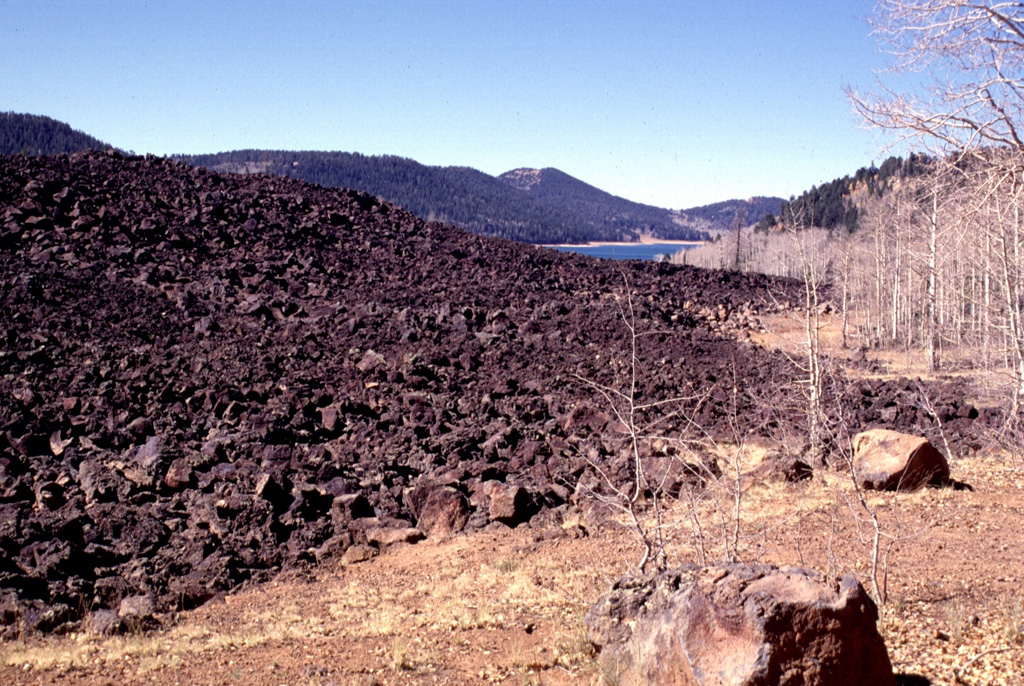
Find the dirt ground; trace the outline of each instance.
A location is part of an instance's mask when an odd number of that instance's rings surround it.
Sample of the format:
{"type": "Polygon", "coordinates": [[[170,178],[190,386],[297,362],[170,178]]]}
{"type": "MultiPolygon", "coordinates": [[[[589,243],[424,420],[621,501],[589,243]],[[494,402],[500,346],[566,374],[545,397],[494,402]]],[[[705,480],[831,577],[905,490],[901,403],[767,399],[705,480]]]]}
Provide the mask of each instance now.
{"type": "MultiPolygon", "coordinates": [[[[84,686],[151,684],[249,684],[297,686],[423,684],[598,684],[605,681],[587,642],[583,615],[590,604],[639,559],[636,543],[622,526],[594,515],[541,526],[499,527],[445,541],[430,541],[388,549],[380,556],[359,564],[323,566],[304,575],[293,573],[264,586],[236,592],[194,611],[167,618],[165,629],[117,638],[78,633],[0,643],[0,681],[7,684],[80,684],[84,686]]],[[[884,528],[900,539],[888,560],[888,602],[882,607],[882,629],[901,684],[951,684],[958,675],[965,684],[1024,684],[1024,617],[1021,575],[1024,504],[1019,488],[1020,471],[1010,458],[978,457],[954,462],[953,477],[973,489],[930,489],[914,494],[873,496],[868,502],[879,514],[884,528]]],[[[839,474],[823,473],[799,484],[749,484],[742,494],[738,552],[746,562],[800,563],[823,570],[853,569],[867,587],[870,582],[870,545],[860,539],[871,532],[849,488],[839,474]]],[[[716,529],[716,508],[709,500],[707,555],[724,555],[723,529],[716,529]]],[[[675,561],[693,560],[695,546],[681,527],[673,549],[675,561]]]]}

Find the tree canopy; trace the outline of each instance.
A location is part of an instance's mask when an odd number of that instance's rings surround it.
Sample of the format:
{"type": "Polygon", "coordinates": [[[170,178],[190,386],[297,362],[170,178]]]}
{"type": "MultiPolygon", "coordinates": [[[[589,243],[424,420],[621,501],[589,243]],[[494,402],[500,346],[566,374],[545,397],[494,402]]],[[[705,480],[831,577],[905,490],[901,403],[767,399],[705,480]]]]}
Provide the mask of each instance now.
{"type": "Polygon", "coordinates": [[[10,112],[0,112],[0,154],[54,155],[70,153],[88,149],[103,150],[111,146],[64,123],[45,116],[10,112]]]}

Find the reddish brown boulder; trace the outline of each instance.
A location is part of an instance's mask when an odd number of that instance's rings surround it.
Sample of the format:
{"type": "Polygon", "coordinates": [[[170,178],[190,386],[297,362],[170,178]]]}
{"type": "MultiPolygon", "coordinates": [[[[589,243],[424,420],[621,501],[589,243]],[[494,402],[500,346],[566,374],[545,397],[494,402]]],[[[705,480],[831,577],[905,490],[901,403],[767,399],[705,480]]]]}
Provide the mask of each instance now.
{"type": "Polygon", "coordinates": [[[775,686],[779,684],[837,686],[894,686],[895,680],[886,648],[876,628],[877,607],[852,574],[835,583],[816,573],[793,567],[733,565],[671,570],[652,577],[626,578],[591,608],[586,615],[590,639],[599,651],[603,669],[618,683],[643,683],[652,686],[775,686]]]}
{"type": "Polygon", "coordinates": [[[464,495],[452,487],[446,486],[438,486],[430,490],[420,508],[417,523],[418,528],[431,537],[446,537],[462,531],[468,522],[469,514],[469,505],[464,495]]]}
{"type": "Polygon", "coordinates": [[[875,429],[858,434],[853,438],[854,456],[854,467],[859,486],[869,490],[888,490],[913,491],[927,484],[941,484],[948,481],[950,474],[948,464],[944,456],[924,438],[883,429],[875,429]]]}
{"type": "Polygon", "coordinates": [[[533,502],[528,492],[520,486],[503,484],[499,482],[484,483],[486,495],[490,498],[488,513],[490,520],[514,527],[529,520],[533,513],[533,502]]]}
{"type": "Polygon", "coordinates": [[[191,464],[187,458],[178,458],[173,461],[169,467],[164,477],[164,483],[170,490],[176,490],[187,487],[192,483],[194,475],[194,471],[191,464]]]}
{"type": "Polygon", "coordinates": [[[368,543],[380,549],[399,543],[414,543],[418,542],[424,538],[423,532],[413,527],[397,528],[380,527],[366,530],[365,535],[368,543]]]}

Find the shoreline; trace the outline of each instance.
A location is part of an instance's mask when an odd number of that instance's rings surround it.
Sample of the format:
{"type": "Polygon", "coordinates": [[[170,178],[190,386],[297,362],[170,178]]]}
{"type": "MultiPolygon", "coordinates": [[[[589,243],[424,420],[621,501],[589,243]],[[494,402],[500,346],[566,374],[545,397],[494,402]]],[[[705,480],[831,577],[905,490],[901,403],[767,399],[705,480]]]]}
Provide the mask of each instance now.
{"type": "Polygon", "coordinates": [[[558,243],[560,244],[533,244],[547,248],[570,248],[593,247],[602,247],[654,245],[691,245],[696,246],[703,245],[706,241],[678,240],[641,239],[640,241],[624,242],[605,242],[601,241],[578,244],[558,243]]]}

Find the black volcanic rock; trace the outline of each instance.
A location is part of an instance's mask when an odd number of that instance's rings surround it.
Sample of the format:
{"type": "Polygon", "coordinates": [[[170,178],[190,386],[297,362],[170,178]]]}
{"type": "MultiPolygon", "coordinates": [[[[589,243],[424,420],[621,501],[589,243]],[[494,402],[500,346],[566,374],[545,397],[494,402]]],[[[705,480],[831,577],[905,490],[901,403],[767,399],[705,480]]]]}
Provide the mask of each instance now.
{"type": "MultiPolygon", "coordinates": [[[[794,283],[652,263],[612,263],[479,236],[417,218],[364,194],[263,175],[225,176],[158,158],[124,158],[113,152],[44,158],[0,157],[0,561],[0,625],[56,629],[137,596],[151,599],[155,613],[197,605],[230,588],[373,541],[414,540],[407,528],[425,513],[452,531],[500,521],[517,525],[542,508],[565,501],[587,465],[582,449],[611,461],[619,446],[600,399],[582,379],[621,387],[630,344],[622,318],[627,280],[639,330],[640,389],[646,399],[709,394],[729,401],[695,403],[689,410],[706,431],[733,434],[729,417],[738,412],[752,432],[789,431],[800,418],[791,382],[795,369],[783,358],[720,335],[722,312],[752,317],[768,307],[768,289],[781,301],[793,294],[794,283]],[[448,499],[430,501],[431,488],[448,499]]],[[[669,420],[659,427],[670,435],[685,428],[669,420]]]]}

